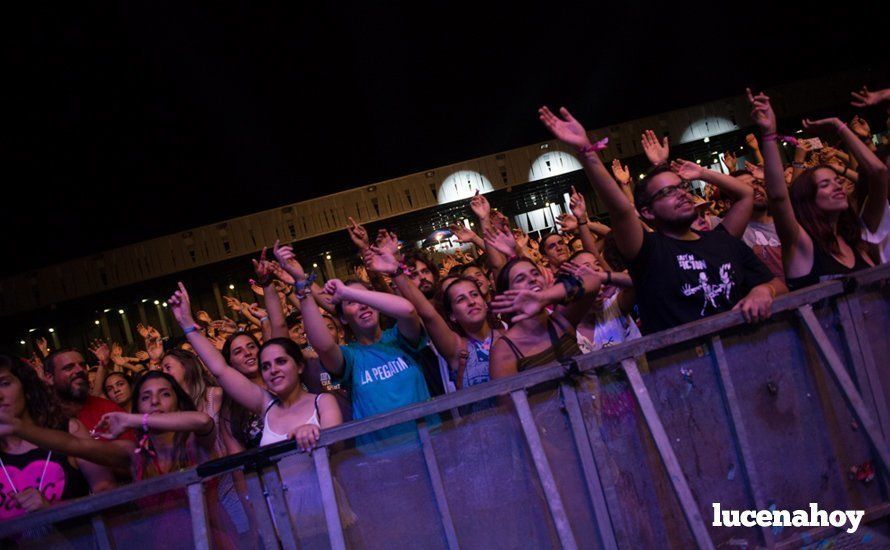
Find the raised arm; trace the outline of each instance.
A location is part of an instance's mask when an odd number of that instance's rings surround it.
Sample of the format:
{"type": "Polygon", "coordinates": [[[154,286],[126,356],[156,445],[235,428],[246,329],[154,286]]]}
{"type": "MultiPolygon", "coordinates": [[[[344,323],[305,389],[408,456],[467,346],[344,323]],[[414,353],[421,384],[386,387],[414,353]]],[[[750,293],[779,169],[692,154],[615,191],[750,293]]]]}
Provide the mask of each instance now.
{"type": "Polygon", "coordinates": [[[43,428],[28,421],[23,421],[6,413],[0,413],[0,435],[14,435],[44,449],[74,457],[80,458],[104,466],[125,469],[130,468],[131,446],[113,444],[97,441],[93,439],[76,437],[65,431],[43,428]]]}
{"type": "Polygon", "coordinates": [[[567,274],[583,285],[581,289],[567,301],[569,297],[566,286],[557,279],[553,285],[541,291],[524,290],[508,290],[496,296],[491,303],[492,311],[499,314],[512,314],[512,322],[516,322],[530,318],[540,313],[547,305],[557,305],[556,313],[563,315],[573,326],[578,324],[589,310],[593,299],[600,287],[605,274],[568,261],[561,264],[559,273],[567,274]]]}
{"type": "Polygon", "coordinates": [[[666,135],[660,143],[655,133],[651,130],[645,130],[641,136],[641,144],[647,158],[654,167],[668,162],[669,154],[669,140],[666,135]]]}
{"type": "MultiPolygon", "coordinates": [[[[263,289],[263,297],[269,324],[270,338],[282,337],[288,339],[289,335],[281,302],[274,284],[275,280],[279,275],[278,265],[268,260],[266,256],[267,251],[264,246],[259,260],[252,260],[255,271],[258,278],[258,283],[263,289]]],[[[281,269],[280,275],[288,278],[293,285],[293,278],[281,269]]],[[[276,241],[276,247],[280,243],[276,241]]],[[[284,284],[289,283],[285,279],[284,284]]]]}
{"type": "Polygon", "coordinates": [[[884,102],[890,102],[890,88],[871,92],[864,85],[859,92],[851,92],[852,99],[851,101],[851,105],[862,108],[879,105],[884,102]]]}
{"type": "Polygon", "coordinates": [[[595,191],[609,211],[617,247],[623,256],[629,260],[635,258],[641,249],[643,241],[643,230],[638,219],[634,206],[611,176],[587,136],[585,129],[564,107],[559,110],[563,118],[556,117],[546,106],[538,110],[540,119],[556,138],[577,149],[584,169],[595,191]]]}
{"type": "Polygon", "coordinates": [[[784,172],[776,135],[776,118],[769,101],[769,97],[762,93],[755,96],[747,89],[748,99],[752,106],[752,118],[761,130],[763,143],[765,184],[771,212],[782,247],[783,261],[787,277],[795,277],[805,275],[811,269],[813,258],[813,243],[809,235],[802,229],[795,216],[784,177],[784,172]]]}
{"type": "Polygon", "coordinates": [[[108,344],[96,338],[89,346],[89,350],[98,360],[98,366],[96,374],[96,383],[90,389],[90,395],[100,397],[104,394],[103,382],[108,371],[112,364],[110,357],[110,352],[108,344]]]}
{"type": "MultiPolygon", "coordinates": [[[[491,209],[490,205],[485,196],[477,190],[475,195],[470,201],[470,208],[476,216],[482,235],[493,230],[493,226],[490,219],[491,209]]],[[[485,260],[489,267],[495,270],[499,270],[506,262],[506,258],[502,252],[486,245],[485,247],[486,255],[485,260]]]]}
{"type": "Polygon", "coordinates": [[[850,128],[836,117],[818,120],[803,120],[803,126],[808,129],[826,129],[835,131],[840,137],[849,151],[859,163],[859,171],[867,174],[868,194],[862,206],[861,216],[863,221],[871,232],[875,232],[880,224],[887,204],[888,190],[888,168],[850,128]]]}
{"type": "Polygon", "coordinates": [[[368,290],[357,285],[348,286],[338,279],[331,279],[325,283],[325,293],[332,295],[335,302],[347,300],[364,304],[377,310],[381,313],[397,320],[397,326],[401,335],[410,342],[417,342],[422,334],[422,324],[415,308],[407,299],[395,295],[368,290]]]}
{"type": "Polygon", "coordinates": [[[440,354],[447,359],[455,359],[460,349],[460,337],[451,329],[432,304],[421,292],[415,283],[406,275],[393,255],[376,247],[372,247],[362,255],[366,266],[369,270],[390,275],[401,295],[413,305],[429,334],[431,340],[440,354]]]}
{"type": "Polygon", "coordinates": [[[585,250],[597,255],[599,254],[597,240],[591,231],[586,204],[584,197],[574,189],[572,185],[570,199],[570,208],[577,221],[579,237],[585,250]]]}
{"type": "Polygon", "coordinates": [[[716,187],[729,198],[733,200],[733,204],[725,215],[722,224],[728,233],[740,239],[750,221],[753,210],[753,189],[735,178],[713,170],[706,169],[695,163],[679,159],[671,164],[672,170],[685,180],[701,180],[716,187]]]}
{"type": "Polygon", "coordinates": [[[172,313],[175,319],[185,333],[187,339],[210,372],[214,375],[222,388],[237,402],[249,410],[257,414],[262,413],[267,400],[267,393],[261,388],[252,382],[237,370],[228,365],[220,352],[207,338],[201,331],[195,330],[195,323],[192,315],[189,294],[184,286],[180,281],[179,288],[168,301],[172,313]]]}

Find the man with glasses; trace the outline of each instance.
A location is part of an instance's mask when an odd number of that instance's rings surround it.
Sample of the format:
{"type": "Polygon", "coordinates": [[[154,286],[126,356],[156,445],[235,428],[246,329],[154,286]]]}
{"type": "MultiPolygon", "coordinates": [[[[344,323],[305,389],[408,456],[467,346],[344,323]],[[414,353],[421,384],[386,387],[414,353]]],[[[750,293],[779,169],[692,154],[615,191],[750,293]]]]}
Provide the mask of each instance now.
{"type": "Polygon", "coordinates": [[[644,231],[633,205],[607,170],[581,124],[563,107],[560,118],[543,106],[539,111],[540,118],[555,137],[577,149],[585,171],[595,190],[609,212],[617,248],[627,261],[634,286],[642,320],[642,333],[648,334],[690,322],[712,314],[738,309],[750,323],[769,318],[773,299],[788,290],[740,239],[752,215],[753,189],[734,178],[687,161],[655,166],[635,187],[634,198],[640,217],[656,231],[649,233],[644,231]],[[698,216],[688,182],[693,180],[701,180],[716,187],[734,202],[721,223],[711,232],[696,232],[691,226],[698,216]]]}

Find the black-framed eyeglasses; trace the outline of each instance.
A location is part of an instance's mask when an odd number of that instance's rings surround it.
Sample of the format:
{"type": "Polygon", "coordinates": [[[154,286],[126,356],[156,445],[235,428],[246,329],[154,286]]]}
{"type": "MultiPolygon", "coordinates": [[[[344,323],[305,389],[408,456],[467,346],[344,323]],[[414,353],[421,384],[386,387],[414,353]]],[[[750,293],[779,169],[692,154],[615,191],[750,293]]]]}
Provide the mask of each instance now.
{"type": "Polygon", "coordinates": [[[691,193],[692,189],[691,182],[684,180],[681,183],[664,187],[654,193],[645,200],[644,204],[649,205],[662,198],[673,196],[676,196],[682,192],[691,193]]]}

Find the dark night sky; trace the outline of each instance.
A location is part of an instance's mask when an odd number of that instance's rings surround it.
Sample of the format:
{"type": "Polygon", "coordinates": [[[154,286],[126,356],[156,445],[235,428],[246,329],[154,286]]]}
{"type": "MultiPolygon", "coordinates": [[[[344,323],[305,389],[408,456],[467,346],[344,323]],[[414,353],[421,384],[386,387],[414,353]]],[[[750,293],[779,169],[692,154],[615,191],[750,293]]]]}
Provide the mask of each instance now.
{"type": "MultiPolygon", "coordinates": [[[[5,16],[2,162],[3,275],[263,209],[548,139],[534,112],[541,103],[569,105],[592,128],[742,92],[744,85],[765,86],[887,60],[887,17],[876,2],[843,2],[830,9],[800,2],[677,5],[589,1],[583,9],[554,1],[520,9],[516,3],[484,8],[485,3],[416,2],[405,6],[300,2],[298,6],[203,7],[132,2],[110,9],[65,2],[53,7],[24,7],[5,16]]],[[[874,84],[890,85],[885,74],[874,74],[874,84]]]]}

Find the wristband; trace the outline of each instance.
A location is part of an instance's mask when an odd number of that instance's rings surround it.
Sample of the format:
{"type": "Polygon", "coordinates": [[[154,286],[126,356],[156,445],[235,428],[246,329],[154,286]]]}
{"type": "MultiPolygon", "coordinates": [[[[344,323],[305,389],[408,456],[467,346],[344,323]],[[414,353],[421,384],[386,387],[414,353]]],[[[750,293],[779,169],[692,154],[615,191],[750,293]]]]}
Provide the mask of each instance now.
{"type": "Polygon", "coordinates": [[[774,131],[773,133],[770,133],[761,135],[761,141],[776,141],[777,137],[777,135],[774,131]]]}
{"type": "Polygon", "coordinates": [[[193,332],[199,331],[197,330],[199,329],[195,326],[191,326],[183,329],[184,334],[187,335],[193,332]]]}
{"type": "Polygon", "coordinates": [[[254,281],[255,284],[261,287],[265,287],[269,285],[273,282],[273,277],[269,276],[267,276],[263,278],[264,279],[254,281]]]}
{"type": "Polygon", "coordinates": [[[141,423],[143,432],[148,432],[149,430],[147,421],[148,421],[149,412],[142,415],[142,421],[141,423]]]}
{"type": "Polygon", "coordinates": [[[848,129],[847,123],[841,122],[836,131],[838,132],[836,133],[841,133],[844,129],[848,129]]]}
{"type": "Polygon", "coordinates": [[[612,282],[612,273],[611,271],[607,271],[606,274],[606,284],[611,284],[612,282]]]}
{"type": "Polygon", "coordinates": [[[269,316],[265,316],[259,319],[259,320],[261,323],[266,322],[269,320],[269,316]]]}
{"type": "Polygon", "coordinates": [[[590,143],[579,148],[578,147],[578,152],[585,155],[589,153],[603,150],[607,148],[610,138],[606,137],[594,143],[590,143]]]}
{"type": "Polygon", "coordinates": [[[585,220],[578,219],[577,221],[579,226],[579,230],[582,225],[587,225],[589,221],[589,219],[583,219],[585,220]]]}
{"type": "Polygon", "coordinates": [[[561,303],[565,304],[573,302],[581,298],[585,291],[582,281],[578,278],[576,276],[565,273],[561,273],[556,277],[556,281],[562,284],[566,292],[566,296],[561,303]]]}
{"type": "Polygon", "coordinates": [[[400,262],[396,270],[392,274],[392,278],[403,274],[410,274],[410,268],[404,262],[400,262]]]}
{"type": "Polygon", "coordinates": [[[793,168],[802,169],[806,169],[806,164],[803,163],[793,162],[792,165],[793,168]]]}

